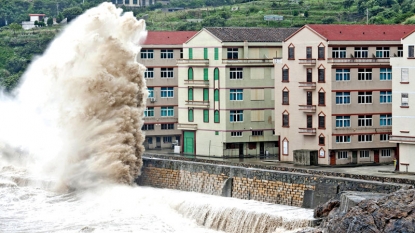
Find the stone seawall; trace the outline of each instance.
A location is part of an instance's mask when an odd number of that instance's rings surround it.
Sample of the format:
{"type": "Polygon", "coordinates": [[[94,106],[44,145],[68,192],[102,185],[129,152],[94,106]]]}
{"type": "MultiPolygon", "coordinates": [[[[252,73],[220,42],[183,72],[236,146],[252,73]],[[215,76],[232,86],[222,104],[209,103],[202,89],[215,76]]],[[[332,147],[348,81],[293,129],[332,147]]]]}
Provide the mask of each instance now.
{"type": "Polygon", "coordinates": [[[143,157],[143,163],[142,174],[137,181],[139,185],[173,189],[197,192],[214,195],[228,196],[243,199],[250,199],[265,202],[309,208],[313,208],[319,204],[323,203],[331,198],[336,197],[341,191],[355,191],[385,193],[393,192],[401,188],[403,184],[386,183],[375,181],[369,181],[352,179],[340,177],[328,177],[312,174],[243,167],[190,161],[180,160],[176,160],[175,157],[167,158],[155,158],[143,157]]]}

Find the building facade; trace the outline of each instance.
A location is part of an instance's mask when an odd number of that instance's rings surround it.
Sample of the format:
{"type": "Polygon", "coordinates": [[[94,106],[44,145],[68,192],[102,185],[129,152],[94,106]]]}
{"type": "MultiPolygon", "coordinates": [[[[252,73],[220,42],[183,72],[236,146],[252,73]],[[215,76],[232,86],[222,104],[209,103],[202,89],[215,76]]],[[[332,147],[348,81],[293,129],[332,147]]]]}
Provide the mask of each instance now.
{"type": "Polygon", "coordinates": [[[410,79],[415,75],[415,56],[414,52],[415,38],[415,33],[410,33],[402,39],[402,57],[391,58],[392,71],[392,75],[394,78],[392,82],[392,112],[393,118],[392,134],[389,139],[391,143],[397,143],[398,150],[397,161],[399,171],[406,172],[406,171],[415,172],[415,158],[412,154],[415,150],[415,113],[414,109],[410,107],[412,102],[415,98],[415,81],[410,79]]]}
{"type": "Polygon", "coordinates": [[[272,154],[278,154],[278,138],[274,133],[274,69],[272,58],[281,55],[281,44],[284,39],[293,33],[296,29],[260,28],[204,28],[183,45],[183,59],[178,60],[179,74],[179,128],[182,132],[181,152],[188,154],[192,154],[212,156],[248,156],[272,154]]]}
{"type": "Polygon", "coordinates": [[[147,101],[147,106],[144,113],[144,120],[143,131],[147,135],[144,144],[146,149],[153,149],[170,148],[180,143],[181,131],[177,128],[178,118],[178,71],[176,61],[182,57],[182,49],[183,43],[197,33],[193,31],[149,31],[145,42],[143,43],[141,51],[137,59],[138,62],[146,66],[145,79],[149,93],[147,101]]]}
{"type": "Polygon", "coordinates": [[[318,164],[376,163],[391,162],[397,151],[396,144],[389,143],[389,136],[392,132],[392,68],[390,62],[390,57],[403,57],[400,39],[413,30],[415,26],[393,25],[305,25],[283,42],[283,55],[281,59],[275,59],[275,111],[276,116],[275,133],[281,137],[281,161],[294,161],[294,155],[296,150],[308,150],[310,156],[317,159],[318,164]]]}

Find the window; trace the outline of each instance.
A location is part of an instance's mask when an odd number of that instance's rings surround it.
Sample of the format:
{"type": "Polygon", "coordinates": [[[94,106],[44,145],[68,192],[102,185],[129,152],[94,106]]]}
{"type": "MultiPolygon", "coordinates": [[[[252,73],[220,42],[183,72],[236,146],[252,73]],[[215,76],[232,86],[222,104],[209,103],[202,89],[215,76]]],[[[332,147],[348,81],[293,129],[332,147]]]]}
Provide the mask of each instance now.
{"type": "Polygon", "coordinates": [[[194,120],[193,113],[193,109],[188,109],[188,120],[189,122],[193,122],[194,120]]]}
{"type": "Polygon", "coordinates": [[[350,104],[350,92],[336,92],[336,104],[350,104]]]}
{"type": "Polygon", "coordinates": [[[133,4],[136,5],[138,1],[137,0],[133,0],[133,4]]]}
{"type": "Polygon", "coordinates": [[[208,58],[208,48],[204,48],[204,59],[207,60],[208,58]]]}
{"type": "Polygon", "coordinates": [[[340,128],[345,127],[350,127],[350,116],[336,116],[336,127],[340,128]]]}
{"type": "Polygon", "coordinates": [[[242,131],[239,131],[235,132],[231,132],[231,137],[242,137],[243,134],[242,131]]]}
{"type": "Polygon", "coordinates": [[[401,93],[401,106],[409,106],[409,102],[408,93],[401,93]]]}
{"type": "Polygon", "coordinates": [[[149,130],[154,130],[154,124],[145,124],[142,126],[142,130],[146,131],[149,130]]]}
{"type": "Polygon", "coordinates": [[[409,72],[408,68],[401,68],[401,82],[404,83],[409,83],[409,75],[408,71],[409,72]]]}
{"type": "Polygon", "coordinates": [[[387,114],[385,115],[380,115],[380,126],[391,126],[392,124],[392,116],[391,114],[387,114]]]}
{"type": "Polygon", "coordinates": [[[392,80],[392,69],[390,68],[380,68],[380,80],[392,80]]]}
{"type": "Polygon", "coordinates": [[[170,117],[174,116],[174,107],[161,107],[161,116],[164,117],[170,117]]]}
{"type": "Polygon", "coordinates": [[[401,46],[402,47],[398,47],[398,52],[397,56],[399,57],[403,57],[403,47],[401,46]]]}
{"type": "Polygon", "coordinates": [[[130,4],[130,0],[125,0],[125,4],[129,5],[130,4]]]}
{"type": "Polygon", "coordinates": [[[189,53],[189,58],[190,60],[193,59],[193,49],[191,48],[188,49],[189,53]]]}
{"type": "Polygon", "coordinates": [[[173,98],[174,96],[174,88],[172,87],[161,87],[161,98],[173,98]]]}
{"type": "Polygon", "coordinates": [[[183,49],[180,49],[180,59],[183,59],[183,49]]]}
{"type": "Polygon", "coordinates": [[[188,91],[188,100],[191,101],[193,100],[193,88],[189,88],[188,91]]]}
{"type": "Polygon", "coordinates": [[[391,103],[392,101],[392,92],[390,91],[380,91],[380,103],[391,103]]]}
{"type": "Polygon", "coordinates": [[[372,135],[358,135],[358,142],[372,142],[372,135]]]}
{"type": "Polygon", "coordinates": [[[233,101],[243,101],[243,89],[230,89],[230,100],[233,101]]]}
{"type": "Polygon", "coordinates": [[[154,138],[151,137],[147,138],[148,142],[148,144],[152,144],[153,143],[153,139],[154,138]]]}
{"type": "Polygon", "coordinates": [[[193,68],[189,68],[188,71],[188,80],[193,80],[193,68]]]}
{"type": "Polygon", "coordinates": [[[318,105],[321,106],[325,106],[325,92],[319,92],[318,95],[318,105]]]}
{"type": "Polygon", "coordinates": [[[242,79],[243,77],[243,68],[230,68],[230,79],[242,79]]]}
{"type": "Polygon", "coordinates": [[[141,59],[153,59],[154,54],[154,50],[150,49],[142,49],[140,55],[141,59]]]}
{"type": "Polygon", "coordinates": [[[214,121],[215,123],[219,123],[220,121],[219,114],[219,110],[215,110],[214,113],[214,121]]]}
{"type": "Polygon", "coordinates": [[[308,82],[312,82],[312,69],[311,68],[307,68],[307,72],[306,81],[308,82]]]}
{"type": "Polygon", "coordinates": [[[146,107],[146,109],[144,111],[144,117],[154,117],[154,107],[146,107]]]}
{"type": "Polygon", "coordinates": [[[227,58],[230,59],[238,59],[238,48],[228,48],[227,51],[227,58]]]}
{"type": "Polygon", "coordinates": [[[346,48],[344,47],[340,47],[338,48],[333,48],[332,51],[332,58],[346,58],[346,48]]]}
{"type": "Polygon", "coordinates": [[[173,78],[173,68],[161,68],[161,78],[173,78]]]}
{"type": "Polygon", "coordinates": [[[389,149],[385,149],[381,150],[381,157],[391,157],[391,150],[389,149]]]}
{"type": "Polygon", "coordinates": [[[388,58],[390,57],[389,53],[390,49],[389,47],[376,47],[376,57],[381,58],[388,58]]]}
{"type": "Polygon", "coordinates": [[[172,137],[170,136],[164,136],[163,139],[163,143],[171,143],[172,141],[172,137]]]}
{"type": "Polygon", "coordinates": [[[282,82],[288,82],[289,80],[289,69],[286,67],[285,66],[282,70],[282,82]]]}
{"type": "Polygon", "coordinates": [[[320,83],[324,83],[325,81],[325,69],[323,68],[319,68],[318,71],[318,82],[320,83]]]}
{"type": "Polygon", "coordinates": [[[161,130],[173,130],[174,128],[174,124],[161,124],[161,130]]]}
{"type": "Polygon", "coordinates": [[[389,141],[389,134],[380,134],[380,141],[389,141]]]}
{"type": "Polygon", "coordinates": [[[144,73],[144,78],[154,78],[154,68],[147,68],[145,72],[144,73]]]}
{"type": "Polygon", "coordinates": [[[318,144],[321,145],[325,145],[325,139],[324,135],[320,135],[318,141],[319,139],[318,144]]]}
{"type": "Polygon", "coordinates": [[[354,56],[357,58],[367,58],[368,56],[368,47],[355,47],[354,56]]]}
{"type": "Polygon", "coordinates": [[[372,69],[358,69],[358,80],[362,80],[367,81],[372,80],[372,69]]]}
{"type": "Polygon", "coordinates": [[[173,50],[168,50],[164,49],[164,51],[162,48],[161,53],[161,59],[173,59],[173,50]]]}
{"type": "Polygon", "coordinates": [[[372,92],[358,92],[358,103],[361,104],[371,104],[372,102],[372,92]]]}
{"type": "Polygon", "coordinates": [[[209,89],[205,88],[203,90],[203,101],[209,101],[209,89]]]}
{"type": "Polygon", "coordinates": [[[336,81],[349,81],[350,79],[350,69],[336,69],[336,81]]]}
{"type": "Polygon", "coordinates": [[[312,57],[312,47],[306,47],[306,57],[307,59],[311,59],[312,57]]]}
{"type": "Polygon", "coordinates": [[[414,47],[415,46],[411,45],[409,46],[408,47],[408,57],[413,58],[414,56],[414,47]]]}
{"type": "Polygon", "coordinates": [[[358,125],[359,127],[363,127],[372,126],[372,115],[359,115],[358,118],[358,125]]]}
{"type": "Polygon", "coordinates": [[[325,59],[325,47],[323,46],[319,46],[318,49],[318,59],[325,59]]]}
{"type": "Polygon", "coordinates": [[[208,68],[204,68],[203,71],[204,76],[204,80],[206,81],[210,80],[208,78],[208,68]]]}
{"type": "Polygon", "coordinates": [[[252,131],[252,136],[263,136],[263,131],[252,131]]]}
{"type": "Polygon", "coordinates": [[[283,150],[283,152],[282,150],[283,155],[288,155],[289,144],[289,140],[288,142],[287,138],[284,138],[283,143],[283,147],[282,145],[283,150]]]}
{"type": "Polygon", "coordinates": [[[209,123],[209,110],[208,109],[204,109],[203,112],[203,122],[207,123],[208,121],[209,123]]]}
{"type": "Polygon", "coordinates": [[[290,45],[288,49],[288,59],[290,60],[294,60],[295,58],[295,54],[294,56],[295,52],[295,47],[292,45],[290,45]]]}
{"type": "Polygon", "coordinates": [[[230,122],[243,122],[243,110],[231,110],[230,113],[230,122]]]}
{"type": "Polygon", "coordinates": [[[318,128],[321,129],[325,129],[325,115],[319,115],[318,118],[318,128]]]}
{"type": "Polygon", "coordinates": [[[289,91],[287,90],[283,90],[282,95],[282,104],[285,105],[289,105],[289,91]]]}
{"type": "Polygon", "coordinates": [[[219,80],[219,70],[220,69],[216,68],[214,70],[214,80],[219,80]]]}
{"type": "Polygon", "coordinates": [[[218,48],[214,48],[214,60],[219,60],[219,49],[218,48]]]}
{"type": "Polygon", "coordinates": [[[288,112],[284,111],[286,112],[283,112],[282,117],[282,126],[285,127],[289,127],[289,116],[288,112]]]}
{"type": "Polygon", "coordinates": [[[153,87],[149,87],[147,88],[148,92],[148,98],[153,98],[154,96],[154,88],[153,87]]]}
{"type": "Polygon", "coordinates": [[[339,156],[336,158],[341,159],[347,159],[348,157],[348,152],[346,151],[339,151],[337,155],[339,156]]]}
{"type": "Polygon", "coordinates": [[[336,143],[350,143],[350,139],[351,139],[350,135],[342,135],[340,136],[336,136],[336,143]]]}
{"type": "Polygon", "coordinates": [[[359,151],[359,154],[360,158],[369,158],[369,151],[367,150],[363,150],[365,151],[359,151]]]}
{"type": "Polygon", "coordinates": [[[219,89],[215,89],[214,92],[214,101],[219,101],[219,89]]]}

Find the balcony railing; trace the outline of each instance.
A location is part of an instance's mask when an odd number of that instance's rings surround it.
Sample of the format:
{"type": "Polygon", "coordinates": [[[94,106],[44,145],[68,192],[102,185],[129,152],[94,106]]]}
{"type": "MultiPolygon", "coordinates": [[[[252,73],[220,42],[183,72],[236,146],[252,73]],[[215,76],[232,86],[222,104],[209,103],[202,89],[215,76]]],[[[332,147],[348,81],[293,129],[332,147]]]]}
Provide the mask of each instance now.
{"type": "Polygon", "coordinates": [[[328,61],[330,63],[388,63],[389,65],[390,60],[389,58],[329,58],[328,61]]]}
{"type": "Polygon", "coordinates": [[[256,64],[271,64],[273,63],[273,59],[267,58],[262,58],[253,59],[250,58],[246,59],[222,59],[223,64],[251,64],[249,65],[256,64]]]}
{"type": "Polygon", "coordinates": [[[308,58],[310,59],[299,59],[299,64],[305,65],[308,66],[315,66],[316,64],[316,59],[308,58]]]}
{"type": "Polygon", "coordinates": [[[184,80],[184,84],[186,85],[193,86],[209,86],[209,80],[184,80]]]}
{"type": "Polygon", "coordinates": [[[402,136],[394,135],[390,135],[389,138],[389,142],[396,143],[401,143],[403,142],[408,143],[415,144],[415,137],[411,136],[402,136]]]}
{"type": "Polygon", "coordinates": [[[301,133],[305,135],[316,135],[316,128],[299,128],[299,133],[301,133]]]}
{"type": "Polygon", "coordinates": [[[273,61],[274,64],[282,64],[282,58],[274,58],[273,61]]]}
{"type": "Polygon", "coordinates": [[[180,64],[198,65],[207,65],[209,64],[209,60],[207,59],[177,59],[177,63],[180,64]]]}
{"type": "Polygon", "coordinates": [[[197,124],[182,123],[178,123],[180,124],[177,124],[177,129],[182,130],[197,130],[197,124]]]}
{"type": "Polygon", "coordinates": [[[303,88],[307,90],[312,90],[316,89],[316,82],[299,82],[299,87],[303,88]]]}
{"type": "Polygon", "coordinates": [[[299,110],[301,110],[305,112],[306,113],[312,113],[316,112],[316,105],[299,105],[299,110]]]}
{"type": "Polygon", "coordinates": [[[200,101],[186,100],[185,103],[187,105],[195,107],[199,107],[208,108],[209,106],[209,101],[200,101]]]}

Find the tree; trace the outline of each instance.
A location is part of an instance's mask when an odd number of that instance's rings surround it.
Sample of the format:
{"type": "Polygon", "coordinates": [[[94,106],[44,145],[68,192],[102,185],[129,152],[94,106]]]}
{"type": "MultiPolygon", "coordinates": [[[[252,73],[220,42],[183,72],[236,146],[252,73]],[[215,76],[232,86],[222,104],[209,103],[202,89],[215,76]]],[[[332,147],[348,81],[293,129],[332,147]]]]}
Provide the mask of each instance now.
{"type": "Polygon", "coordinates": [[[59,13],[56,19],[57,23],[60,23],[64,18],[65,17],[61,14],[63,13],[59,13]]]}
{"type": "Polygon", "coordinates": [[[53,17],[49,17],[47,21],[47,26],[53,26],[53,17]]]}
{"type": "Polygon", "coordinates": [[[322,19],[323,24],[333,24],[336,20],[333,16],[329,16],[329,17],[322,19]]]}
{"type": "Polygon", "coordinates": [[[225,19],[224,19],[219,16],[215,15],[213,15],[206,17],[202,22],[202,26],[205,27],[221,27],[225,26],[225,19]]]}
{"type": "Polygon", "coordinates": [[[69,22],[75,18],[83,13],[82,8],[78,7],[70,7],[72,8],[68,8],[64,9],[62,13],[64,17],[66,17],[68,22],[69,22]]]}
{"type": "Polygon", "coordinates": [[[23,29],[21,25],[16,23],[11,23],[9,26],[10,29],[13,30],[14,35],[16,31],[21,30],[23,29]]]}
{"type": "Polygon", "coordinates": [[[307,11],[304,12],[304,17],[307,18],[309,17],[309,12],[307,11]]]}

